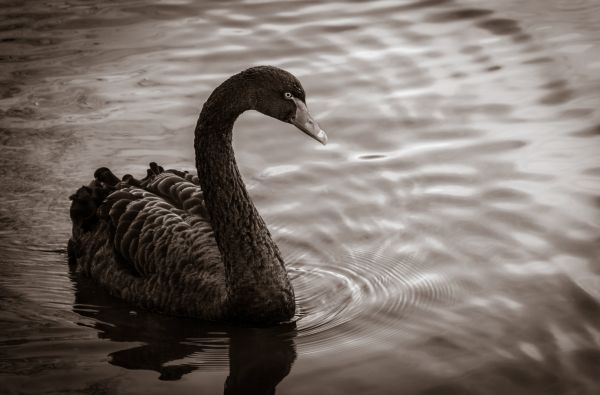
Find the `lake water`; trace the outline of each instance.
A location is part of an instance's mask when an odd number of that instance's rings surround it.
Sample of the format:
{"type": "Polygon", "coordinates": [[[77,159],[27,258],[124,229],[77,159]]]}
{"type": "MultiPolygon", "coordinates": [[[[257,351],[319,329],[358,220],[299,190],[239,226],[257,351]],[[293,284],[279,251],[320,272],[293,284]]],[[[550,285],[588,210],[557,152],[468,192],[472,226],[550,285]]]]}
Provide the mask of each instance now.
{"type": "Polygon", "coordinates": [[[0,373],[0,394],[220,394],[313,394],[597,394],[600,382],[600,3],[593,0],[549,0],[492,2],[448,0],[344,2],[290,1],[6,1],[0,5],[0,373]],[[231,327],[150,314],[111,298],[89,280],[69,273],[65,249],[70,232],[68,195],[90,180],[96,167],[108,166],[117,174],[143,174],[150,160],[172,168],[193,169],[193,130],[199,110],[213,88],[230,75],[257,64],[273,64],[295,73],[305,86],[309,108],[328,133],[330,143],[324,147],[287,125],[253,112],[242,115],[235,127],[234,144],[240,168],[252,197],[285,256],[296,291],[299,313],[295,325],[264,329],[231,327]]]}

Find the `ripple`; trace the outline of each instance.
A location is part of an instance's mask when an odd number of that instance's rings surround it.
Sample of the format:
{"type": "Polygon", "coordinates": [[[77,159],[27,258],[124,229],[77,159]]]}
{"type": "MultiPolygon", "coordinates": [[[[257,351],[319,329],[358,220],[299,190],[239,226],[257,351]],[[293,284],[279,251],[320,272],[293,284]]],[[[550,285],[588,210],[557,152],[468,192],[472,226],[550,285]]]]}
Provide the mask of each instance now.
{"type": "Polygon", "coordinates": [[[573,90],[568,89],[560,89],[562,90],[557,90],[546,95],[539,99],[539,103],[546,105],[555,105],[564,103],[571,100],[574,96],[573,90]]]}
{"type": "Polygon", "coordinates": [[[435,7],[448,4],[454,2],[454,0],[423,0],[414,2],[404,5],[398,7],[398,9],[403,10],[416,10],[424,8],[435,7]]]}
{"type": "Polygon", "coordinates": [[[477,24],[477,27],[487,30],[492,33],[496,35],[511,35],[521,33],[521,29],[517,21],[512,19],[497,18],[495,19],[489,19],[484,21],[477,24]]]}
{"type": "Polygon", "coordinates": [[[0,233],[0,322],[9,383],[19,384],[14,393],[61,392],[103,391],[93,386],[103,382],[143,394],[158,378],[174,380],[196,369],[175,390],[182,393],[222,391],[227,370],[254,378],[253,369],[289,374],[282,392],[319,393],[330,387],[349,393],[365,392],[366,387],[390,394],[402,387],[415,394],[486,392],[543,393],[549,383],[573,385],[572,392],[596,394],[597,339],[589,334],[598,333],[598,176],[598,78],[593,72],[600,9],[594,0],[467,3],[450,0],[347,2],[214,2],[164,1],[154,4],[135,2],[14,2],[10,8],[0,7],[2,129],[0,233]],[[330,144],[323,149],[278,122],[256,114],[241,117],[234,138],[238,164],[254,201],[285,255],[299,303],[294,327],[279,334],[290,342],[276,342],[274,334],[151,314],[106,297],[68,275],[64,248],[70,229],[67,198],[74,186],[87,181],[94,167],[107,166],[137,174],[140,164],[155,159],[193,168],[192,132],[199,108],[219,80],[259,62],[278,65],[301,77],[310,107],[330,135],[330,144]],[[562,278],[553,260],[566,258],[562,278]],[[294,368],[295,342],[300,356],[294,368]],[[586,393],[584,381],[595,387],[586,393]]]}
{"type": "Polygon", "coordinates": [[[414,311],[421,311],[441,305],[455,302],[462,287],[449,278],[407,255],[388,256],[379,251],[354,250],[341,255],[328,264],[310,259],[304,254],[293,261],[289,270],[296,293],[298,309],[297,315],[299,352],[308,354],[319,353],[334,349],[341,344],[350,344],[360,337],[363,341],[373,341],[384,333],[390,334],[402,330],[398,325],[404,317],[414,311]],[[376,322],[373,326],[368,322],[376,322]]]}
{"type": "Polygon", "coordinates": [[[474,19],[489,15],[493,13],[493,10],[481,9],[459,9],[461,10],[456,10],[439,13],[428,16],[425,20],[429,22],[447,22],[458,21],[468,19],[474,19]]]}
{"type": "Polygon", "coordinates": [[[550,57],[544,56],[540,57],[535,57],[535,58],[524,61],[523,60],[523,64],[539,64],[550,63],[554,61],[554,59],[550,57]]]}
{"type": "Polygon", "coordinates": [[[559,0],[554,2],[556,9],[564,12],[575,11],[587,11],[593,14],[595,9],[597,13],[600,6],[596,0],[559,0]]]}
{"type": "Polygon", "coordinates": [[[571,134],[576,137],[581,137],[585,138],[596,137],[600,136],[600,124],[593,126],[580,130],[571,133],[571,134]]]}
{"type": "Polygon", "coordinates": [[[364,155],[360,155],[356,158],[363,160],[369,160],[382,159],[387,157],[387,155],[383,154],[362,154],[364,155]]]}

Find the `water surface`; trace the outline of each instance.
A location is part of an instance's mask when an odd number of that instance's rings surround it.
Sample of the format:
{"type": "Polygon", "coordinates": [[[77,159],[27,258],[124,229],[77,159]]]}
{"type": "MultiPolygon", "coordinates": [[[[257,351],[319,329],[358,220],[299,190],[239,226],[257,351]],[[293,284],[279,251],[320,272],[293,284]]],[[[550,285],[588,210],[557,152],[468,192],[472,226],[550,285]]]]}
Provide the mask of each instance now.
{"type": "Polygon", "coordinates": [[[593,0],[506,2],[436,0],[351,2],[271,1],[105,1],[27,1],[0,4],[0,180],[0,389],[6,393],[117,393],[121,394],[210,393],[345,394],[595,394],[600,383],[600,57],[600,6],[593,0]],[[236,124],[234,141],[238,162],[251,194],[285,256],[297,295],[299,311],[295,325],[264,329],[245,329],[149,314],[110,297],[88,280],[69,273],[65,250],[70,231],[68,196],[79,186],[88,183],[96,167],[109,166],[116,174],[143,174],[150,160],[172,168],[193,169],[192,132],[200,107],[215,86],[232,74],[258,63],[279,66],[296,74],[306,88],[309,108],[327,132],[331,142],[323,148],[292,127],[255,113],[244,114],[236,124]]]}

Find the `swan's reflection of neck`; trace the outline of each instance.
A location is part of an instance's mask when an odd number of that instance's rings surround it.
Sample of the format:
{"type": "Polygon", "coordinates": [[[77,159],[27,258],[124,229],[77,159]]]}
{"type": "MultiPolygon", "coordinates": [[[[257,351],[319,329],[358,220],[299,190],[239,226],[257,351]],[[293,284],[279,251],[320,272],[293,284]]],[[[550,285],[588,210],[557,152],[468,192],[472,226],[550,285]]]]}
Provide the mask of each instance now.
{"type": "Polygon", "coordinates": [[[295,336],[295,323],[292,328],[283,327],[264,329],[237,328],[239,333],[231,336],[229,355],[230,374],[225,383],[224,395],[242,394],[274,394],[276,385],[289,374],[292,364],[296,357],[293,335],[295,336]]]}
{"type": "Polygon", "coordinates": [[[294,338],[296,334],[295,323],[266,328],[250,328],[226,326],[222,324],[209,323],[149,313],[137,310],[133,315],[131,306],[113,297],[89,279],[72,274],[75,287],[75,298],[74,311],[83,316],[94,319],[91,324],[82,324],[92,327],[98,331],[98,337],[116,342],[132,342],[144,344],[117,351],[109,354],[111,364],[133,370],[150,370],[158,372],[160,380],[178,380],[184,375],[199,369],[214,368],[215,363],[193,363],[194,355],[200,357],[210,349],[225,350],[229,343],[229,375],[224,386],[224,394],[274,394],[276,385],[287,376],[296,357],[294,338]]]}

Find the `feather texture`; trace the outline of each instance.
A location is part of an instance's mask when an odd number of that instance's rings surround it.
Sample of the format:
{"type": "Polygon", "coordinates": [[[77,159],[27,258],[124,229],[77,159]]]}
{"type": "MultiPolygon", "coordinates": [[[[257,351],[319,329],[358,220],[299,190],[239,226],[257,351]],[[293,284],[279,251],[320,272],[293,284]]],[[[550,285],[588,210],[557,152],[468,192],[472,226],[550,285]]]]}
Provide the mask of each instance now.
{"type": "Polygon", "coordinates": [[[271,66],[260,66],[246,70],[231,77],[214,90],[204,105],[196,126],[194,144],[198,175],[163,168],[152,162],[145,178],[140,181],[127,174],[121,181],[107,168],[98,168],[91,183],[79,189],[71,198],[72,237],[69,243],[70,262],[76,270],[95,279],[113,294],[141,307],[166,313],[210,320],[228,320],[247,323],[268,324],[289,320],[295,313],[294,292],[288,277],[281,254],[267,227],[250,198],[237,167],[232,146],[233,124],[241,113],[248,110],[256,110],[285,122],[291,122],[298,111],[306,111],[304,92],[298,80],[288,72],[271,66]]]}
{"type": "Polygon", "coordinates": [[[106,194],[106,190],[112,190],[102,201],[92,218],[87,217],[88,231],[79,231],[81,216],[73,215],[74,226],[72,244],[70,250],[80,270],[95,279],[117,296],[145,308],[172,314],[196,317],[209,320],[219,319],[223,316],[226,300],[224,266],[208,219],[197,177],[174,171],[166,171],[151,176],[137,185],[126,181],[110,186],[95,180],[90,187],[85,187],[72,197],[74,207],[89,205],[87,198],[90,190],[98,195],[106,194]]]}

